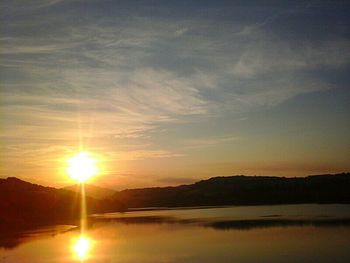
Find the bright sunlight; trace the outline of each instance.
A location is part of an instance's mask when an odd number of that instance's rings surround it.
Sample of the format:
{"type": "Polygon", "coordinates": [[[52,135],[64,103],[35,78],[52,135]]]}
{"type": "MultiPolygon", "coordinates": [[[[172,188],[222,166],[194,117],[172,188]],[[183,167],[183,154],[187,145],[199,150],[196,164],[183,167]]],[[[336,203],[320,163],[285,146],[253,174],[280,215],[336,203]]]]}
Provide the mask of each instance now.
{"type": "Polygon", "coordinates": [[[75,256],[82,260],[86,259],[88,257],[88,253],[90,249],[91,246],[90,241],[87,237],[84,236],[80,236],[75,242],[73,248],[75,256]]]}
{"type": "Polygon", "coordinates": [[[71,178],[81,183],[85,182],[87,180],[93,176],[97,173],[97,169],[96,160],[87,152],[80,152],[68,160],[69,163],[68,172],[70,174],[71,178]]]}

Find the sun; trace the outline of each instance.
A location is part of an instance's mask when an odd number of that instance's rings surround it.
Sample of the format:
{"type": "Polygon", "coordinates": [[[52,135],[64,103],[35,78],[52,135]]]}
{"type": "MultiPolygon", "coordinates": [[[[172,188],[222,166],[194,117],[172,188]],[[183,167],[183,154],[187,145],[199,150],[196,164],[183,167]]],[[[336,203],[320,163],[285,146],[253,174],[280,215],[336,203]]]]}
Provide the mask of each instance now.
{"type": "Polygon", "coordinates": [[[96,174],[98,169],[97,168],[96,161],[97,160],[92,157],[90,153],[86,152],[79,152],[79,153],[72,157],[68,160],[69,165],[68,168],[68,172],[72,179],[73,179],[81,183],[85,182],[87,180],[96,174]]]}

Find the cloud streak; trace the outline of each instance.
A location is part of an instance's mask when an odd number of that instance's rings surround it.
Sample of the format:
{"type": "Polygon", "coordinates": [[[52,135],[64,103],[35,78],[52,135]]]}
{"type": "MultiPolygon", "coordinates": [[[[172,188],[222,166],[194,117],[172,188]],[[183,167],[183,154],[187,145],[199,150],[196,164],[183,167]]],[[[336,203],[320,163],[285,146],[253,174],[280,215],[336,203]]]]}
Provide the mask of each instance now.
{"type": "MultiPolygon", "coordinates": [[[[150,16],[146,8],[135,9],[123,3],[119,5],[107,2],[90,1],[84,5],[78,1],[37,1],[25,7],[9,2],[2,3],[4,10],[12,10],[13,16],[4,15],[6,25],[1,31],[0,44],[1,112],[3,116],[1,123],[3,128],[0,137],[6,140],[8,151],[39,151],[50,146],[69,151],[77,139],[101,146],[103,151],[120,156],[119,146],[124,150],[124,160],[138,160],[150,158],[169,158],[184,154],[157,141],[164,128],[176,124],[184,125],[196,122],[209,122],[221,116],[229,116],[228,122],[260,109],[273,107],[299,95],[334,88],[330,83],[313,72],[343,70],[350,65],[349,39],[343,36],[331,37],[327,39],[283,38],[274,30],[274,26],[285,19],[284,15],[265,15],[259,18],[244,19],[238,16],[216,17],[216,11],[209,8],[195,16],[162,15],[166,8],[153,9],[156,15],[150,16]],[[77,13],[82,15],[77,19],[77,13]]],[[[192,135],[184,136],[177,140],[189,143],[189,147],[201,147],[222,144],[236,139],[230,134],[225,137],[217,135],[203,139],[188,140],[192,135]]],[[[288,12],[288,20],[300,9],[288,12]]],[[[227,12],[234,12],[235,8],[229,7],[227,12]]],[[[283,10],[277,14],[286,14],[283,10]]]]}

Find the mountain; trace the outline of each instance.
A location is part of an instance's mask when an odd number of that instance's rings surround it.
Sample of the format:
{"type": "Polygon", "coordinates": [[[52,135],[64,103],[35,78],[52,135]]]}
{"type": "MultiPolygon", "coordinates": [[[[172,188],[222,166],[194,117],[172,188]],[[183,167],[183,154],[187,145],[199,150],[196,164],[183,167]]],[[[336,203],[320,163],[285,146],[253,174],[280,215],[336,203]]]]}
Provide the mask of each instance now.
{"type": "MultiPolygon", "coordinates": [[[[129,189],[117,192],[102,199],[97,199],[87,196],[88,214],[95,213],[124,211],[128,208],[163,207],[206,206],[231,205],[268,205],[272,204],[333,203],[350,204],[350,172],[340,174],[311,176],[300,178],[271,177],[263,176],[240,176],[216,177],[190,184],[173,187],[161,187],[137,189],[129,189]]],[[[0,233],[28,228],[37,226],[57,224],[78,224],[80,213],[80,195],[71,191],[32,184],[13,177],[5,179],[0,179],[0,233]]]]}
{"type": "MultiPolygon", "coordinates": [[[[109,189],[87,184],[85,187],[86,196],[88,196],[97,199],[104,199],[109,197],[116,193],[114,190],[109,189]]],[[[62,189],[71,191],[77,193],[81,192],[80,191],[79,185],[73,185],[66,187],[62,188],[62,189]]]]}
{"type": "Polygon", "coordinates": [[[216,177],[200,181],[193,184],[174,187],[163,187],[136,189],[129,189],[118,192],[111,199],[125,204],[130,208],[153,207],[174,207],[197,206],[234,205],[259,205],[282,204],[319,203],[343,203],[350,204],[350,173],[343,173],[332,175],[322,175],[292,178],[263,176],[240,176],[216,177]]]}
{"type": "MultiPolygon", "coordinates": [[[[51,224],[78,224],[78,220],[80,215],[80,195],[76,193],[67,190],[41,186],[36,184],[29,183],[14,177],[10,177],[6,179],[0,179],[0,232],[5,231],[10,231],[51,224]]],[[[123,205],[115,201],[106,200],[102,201],[87,196],[87,205],[88,213],[107,212],[123,210],[123,205]],[[113,211],[109,209],[113,207],[113,211]]]]}

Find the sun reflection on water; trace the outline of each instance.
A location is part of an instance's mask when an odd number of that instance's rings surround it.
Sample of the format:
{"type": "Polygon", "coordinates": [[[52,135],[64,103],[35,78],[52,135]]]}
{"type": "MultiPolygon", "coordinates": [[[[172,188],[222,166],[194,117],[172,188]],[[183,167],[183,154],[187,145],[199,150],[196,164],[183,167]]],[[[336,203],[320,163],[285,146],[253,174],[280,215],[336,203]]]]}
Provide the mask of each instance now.
{"type": "Polygon", "coordinates": [[[80,183],[81,210],[80,211],[80,236],[73,240],[73,244],[72,248],[73,252],[75,258],[83,262],[88,258],[90,253],[92,240],[85,235],[86,228],[87,222],[87,210],[85,190],[85,181],[97,173],[96,159],[92,158],[90,154],[86,152],[80,152],[73,157],[69,159],[69,166],[68,171],[72,178],[76,180],[80,183]]]}
{"type": "Polygon", "coordinates": [[[91,249],[92,243],[91,239],[86,236],[82,235],[80,237],[75,240],[74,241],[72,249],[73,249],[74,256],[78,259],[82,261],[86,260],[89,256],[89,253],[91,249]]]}

